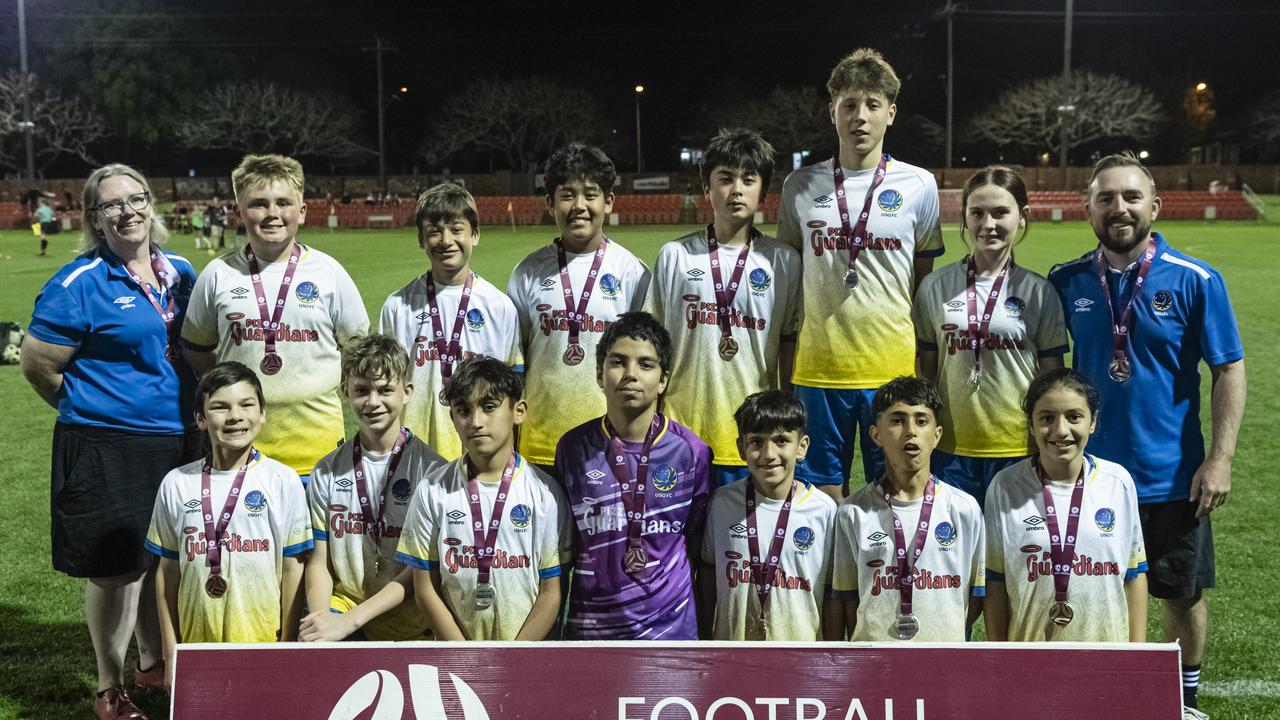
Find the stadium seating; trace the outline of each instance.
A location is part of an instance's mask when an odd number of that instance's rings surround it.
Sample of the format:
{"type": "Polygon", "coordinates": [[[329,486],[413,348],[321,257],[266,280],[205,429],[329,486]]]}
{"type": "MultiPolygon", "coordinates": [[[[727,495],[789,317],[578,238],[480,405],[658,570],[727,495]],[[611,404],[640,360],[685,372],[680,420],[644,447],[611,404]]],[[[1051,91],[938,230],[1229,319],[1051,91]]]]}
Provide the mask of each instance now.
{"type": "MultiPolygon", "coordinates": [[[[1213,207],[1217,220],[1257,220],[1257,211],[1248,202],[1242,192],[1232,191],[1213,193],[1202,191],[1166,191],[1160,193],[1162,204],[1159,220],[1206,220],[1206,208],[1213,207]]],[[[1083,194],[1070,191],[1033,191],[1028,194],[1032,221],[1052,221],[1054,209],[1061,209],[1063,221],[1083,221],[1087,219],[1083,194]]],[[[940,214],[943,222],[958,224],[961,220],[961,190],[945,190],[940,192],[940,214]]]]}

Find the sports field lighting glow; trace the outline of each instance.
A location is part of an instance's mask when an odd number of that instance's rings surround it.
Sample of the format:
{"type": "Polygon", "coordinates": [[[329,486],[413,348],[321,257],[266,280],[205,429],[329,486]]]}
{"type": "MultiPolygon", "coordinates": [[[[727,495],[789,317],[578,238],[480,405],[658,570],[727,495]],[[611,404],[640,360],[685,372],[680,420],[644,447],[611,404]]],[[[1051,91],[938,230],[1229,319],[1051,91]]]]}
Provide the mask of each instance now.
{"type": "Polygon", "coordinates": [[[1148,150],[1143,150],[1139,152],[1139,159],[1145,160],[1149,158],[1150,154],[1148,150]]]}
{"type": "Polygon", "coordinates": [[[1195,90],[1198,92],[1202,92],[1207,91],[1208,87],[1207,83],[1203,82],[1196,83],[1195,90]]]}

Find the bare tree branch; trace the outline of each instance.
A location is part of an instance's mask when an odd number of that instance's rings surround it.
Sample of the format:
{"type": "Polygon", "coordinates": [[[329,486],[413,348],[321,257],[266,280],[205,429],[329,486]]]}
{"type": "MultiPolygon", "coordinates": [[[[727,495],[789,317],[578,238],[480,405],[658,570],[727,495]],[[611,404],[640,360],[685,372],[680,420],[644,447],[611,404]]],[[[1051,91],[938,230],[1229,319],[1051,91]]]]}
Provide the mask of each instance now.
{"type": "Polygon", "coordinates": [[[1253,142],[1271,149],[1280,148],[1280,90],[1270,92],[1252,107],[1245,121],[1245,131],[1247,135],[1253,142]]]}
{"type": "Polygon", "coordinates": [[[90,153],[90,147],[104,136],[103,127],[96,113],[78,98],[65,98],[57,91],[40,83],[35,75],[10,71],[0,76],[0,166],[20,171],[25,164],[25,156],[22,120],[28,120],[34,124],[33,133],[36,167],[40,173],[56,159],[65,155],[73,155],[92,165],[96,162],[90,153]],[[24,93],[29,93],[30,118],[23,118],[22,101],[24,93]]]}

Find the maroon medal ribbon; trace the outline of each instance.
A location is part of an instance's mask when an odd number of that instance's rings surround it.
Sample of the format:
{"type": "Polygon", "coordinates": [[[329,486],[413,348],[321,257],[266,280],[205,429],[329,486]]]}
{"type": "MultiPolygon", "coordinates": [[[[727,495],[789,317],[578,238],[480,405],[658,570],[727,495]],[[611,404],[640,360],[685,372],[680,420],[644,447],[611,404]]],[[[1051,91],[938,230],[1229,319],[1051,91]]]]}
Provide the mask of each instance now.
{"type": "Polygon", "coordinates": [[[513,450],[503,471],[487,532],[483,520],[483,511],[480,500],[480,488],[477,476],[469,460],[465,459],[467,475],[468,495],[472,523],[473,539],[478,570],[477,586],[490,586],[490,575],[495,556],[496,543],[503,513],[517,465],[517,453],[513,450]]]}
{"type": "Polygon", "coordinates": [[[406,428],[401,428],[399,435],[392,448],[385,480],[382,490],[380,506],[376,518],[373,513],[367,477],[362,458],[362,450],[358,435],[352,442],[353,465],[356,485],[360,506],[368,534],[375,538],[381,537],[385,530],[384,519],[387,503],[387,494],[394,480],[394,476],[403,457],[403,449],[413,434],[406,428]]]}
{"type": "Polygon", "coordinates": [[[176,330],[174,323],[176,316],[176,304],[172,287],[176,282],[172,284],[164,282],[169,275],[159,252],[153,245],[149,254],[150,264],[159,285],[155,295],[159,295],[162,288],[168,290],[166,306],[162,307],[152,292],[149,285],[124,262],[124,268],[131,279],[158,314],[164,323],[166,331],[166,341],[165,358],[172,363],[177,357],[175,338],[176,330]]]}
{"type": "Polygon", "coordinates": [[[628,473],[623,442],[606,416],[604,423],[609,436],[612,456],[611,470],[620,487],[620,494],[628,527],[627,548],[624,559],[624,569],[630,574],[641,572],[647,566],[648,556],[642,541],[645,509],[647,502],[647,482],[652,448],[665,422],[661,414],[655,412],[644,439],[634,478],[628,473]]]}
{"type": "Polygon", "coordinates": [[[798,482],[792,481],[778,514],[767,560],[761,557],[759,536],[756,519],[757,502],[754,483],[749,480],[746,484],[746,516],[748,548],[752,570],[760,573],[753,578],[755,590],[760,606],[760,619],[767,625],[767,608],[774,577],[780,562],[780,556],[784,545],[793,498],[798,482]]]}
{"type": "Polygon", "coordinates": [[[585,355],[580,342],[580,335],[584,316],[609,243],[608,238],[602,238],[596,251],[581,294],[576,304],[568,268],[567,254],[560,238],[555,241],[560,281],[563,291],[568,327],[568,346],[564,358],[565,364],[574,365],[581,363],[585,355]]]}
{"type": "Polygon", "coordinates": [[[911,547],[906,546],[904,530],[901,520],[892,505],[892,497],[887,479],[883,483],[884,498],[893,518],[893,531],[898,583],[900,590],[900,601],[899,616],[907,616],[912,614],[912,602],[914,586],[913,575],[917,561],[922,553],[928,534],[936,487],[935,478],[931,475],[925,487],[918,523],[911,547]]]}
{"type": "Polygon", "coordinates": [[[448,383],[455,364],[462,354],[461,343],[461,333],[471,298],[476,274],[471,271],[464,283],[455,319],[448,340],[444,334],[442,320],[436,297],[437,292],[434,280],[428,273],[424,279],[433,337],[432,341],[439,357],[442,386],[448,383]]]}
{"type": "Polygon", "coordinates": [[[1042,495],[1045,506],[1045,516],[1050,538],[1050,547],[1055,593],[1055,600],[1059,603],[1066,603],[1068,598],[1068,590],[1082,506],[1087,460],[1082,466],[1073,488],[1070,500],[1069,513],[1065,537],[1061,535],[1056,505],[1050,489],[1050,481],[1037,459],[1035,463],[1036,473],[1042,485],[1042,495]]]}
{"type": "Polygon", "coordinates": [[[282,278],[274,308],[269,311],[266,302],[266,295],[261,278],[261,271],[251,246],[246,246],[245,252],[257,301],[261,326],[263,334],[265,354],[259,368],[266,374],[271,375],[278,373],[284,362],[276,350],[276,340],[281,317],[301,254],[301,246],[295,241],[282,278]]]}
{"type": "Polygon", "coordinates": [[[1157,246],[1154,238],[1148,238],[1147,245],[1141,259],[1130,297],[1118,319],[1109,289],[1109,266],[1101,246],[1095,251],[1095,269],[1102,289],[1102,293],[1108,304],[1113,331],[1113,352],[1108,374],[1118,382],[1126,381],[1131,373],[1131,365],[1127,354],[1129,333],[1132,326],[1134,304],[1144,284],[1156,253],[1157,246]]]}
{"type": "Polygon", "coordinates": [[[215,523],[212,505],[211,493],[212,455],[206,457],[202,466],[201,483],[201,497],[200,501],[205,533],[207,563],[210,569],[210,576],[206,582],[206,592],[215,599],[225,594],[226,582],[221,573],[221,539],[227,528],[236,508],[247,472],[251,464],[259,458],[259,453],[251,447],[246,462],[238,471],[231,484],[220,515],[215,523]]]}
{"type": "Polygon", "coordinates": [[[889,153],[883,153],[877,166],[874,176],[865,196],[863,207],[856,224],[851,225],[848,205],[844,186],[845,176],[837,154],[832,160],[836,199],[841,221],[843,235],[850,244],[849,257],[845,279],[846,285],[851,289],[857,285],[856,259],[865,245],[866,232],[871,206],[875,191],[885,179],[887,172],[887,163],[891,159],[889,153]]]}
{"type": "Polygon", "coordinates": [[[721,332],[720,355],[725,360],[730,360],[737,352],[739,344],[732,338],[731,321],[732,305],[737,293],[751,249],[751,244],[759,234],[754,228],[738,255],[727,285],[723,282],[719,252],[719,245],[715,233],[714,224],[709,224],[706,230],[710,263],[717,311],[717,321],[721,332]]]}
{"type": "Polygon", "coordinates": [[[977,314],[977,273],[975,259],[971,254],[966,260],[966,295],[969,343],[974,355],[973,380],[976,382],[981,372],[981,356],[982,346],[988,335],[993,314],[1002,288],[1013,266],[1012,254],[998,276],[994,281],[987,297],[982,315],[977,314]]]}

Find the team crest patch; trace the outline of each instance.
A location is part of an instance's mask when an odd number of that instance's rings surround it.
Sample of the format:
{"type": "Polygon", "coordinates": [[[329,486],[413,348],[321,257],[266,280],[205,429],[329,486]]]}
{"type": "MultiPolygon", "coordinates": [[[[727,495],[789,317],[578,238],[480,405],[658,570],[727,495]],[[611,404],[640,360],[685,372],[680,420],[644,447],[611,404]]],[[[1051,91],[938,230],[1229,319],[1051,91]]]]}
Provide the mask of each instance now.
{"type": "Polygon", "coordinates": [[[616,276],[606,273],[599,277],[599,285],[603,295],[610,298],[616,298],[621,290],[622,283],[616,276]]]}
{"type": "Polygon", "coordinates": [[[749,281],[752,291],[757,292],[764,292],[768,290],[771,285],[772,279],[768,272],[761,268],[756,268],[749,275],[749,281]]]}
{"type": "Polygon", "coordinates": [[[1102,532],[1113,532],[1115,525],[1115,512],[1110,508],[1101,508],[1095,514],[1095,523],[1102,532]]]}
{"type": "Polygon", "coordinates": [[[1020,318],[1025,308],[1025,301],[1017,297],[1010,297],[1005,300],[1004,307],[1005,311],[1008,316],[1015,319],[1020,318]]]}
{"type": "Polygon", "coordinates": [[[255,490],[247,494],[244,498],[243,502],[245,507],[248,511],[256,513],[261,512],[267,507],[267,501],[265,496],[261,491],[255,490]]]}
{"type": "Polygon", "coordinates": [[[519,528],[524,528],[529,525],[531,517],[530,509],[526,505],[518,504],[511,509],[510,515],[510,519],[514,527],[519,528]]]}
{"type": "Polygon", "coordinates": [[[310,281],[305,281],[296,285],[295,294],[299,302],[305,305],[311,305],[319,298],[319,290],[315,283],[310,281]]]}
{"type": "Polygon", "coordinates": [[[954,526],[950,522],[943,521],[936,526],[935,531],[935,539],[941,547],[949,547],[955,543],[957,536],[954,526]]]}
{"type": "Polygon", "coordinates": [[[667,465],[661,465],[656,468],[653,474],[652,483],[655,490],[662,492],[669,492],[675,487],[678,475],[674,467],[667,465]]]}
{"type": "Polygon", "coordinates": [[[1156,292],[1152,300],[1152,306],[1155,311],[1166,311],[1172,308],[1173,302],[1172,294],[1168,291],[1161,290],[1156,292]]]}
{"type": "Polygon", "coordinates": [[[483,328],[485,324],[485,319],[483,314],[480,310],[472,308],[466,313],[466,321],[469,328],[473,330],[479,330],[483,328]]]}
{"type": "Polygon", "coordinates": [[[881,192],[877,198],[877,203],[880,209],[885,212],[895,212],[901,208],[904,199],[901,193],[893,189],[888,189],[881,192]]]}
{"type": "Polygon", "coordinates": [[[409,482],[406,478],[402,478],[394,483],[391,488],[392,494],[395,500],[402,503],[408,501],[411,495],[411,486],[409,482]]]}
{"type": "Polygon", "coordinates": [[[808,551],[813,545],[817,536],[811,527],[806,526],[802,526],[794,531],[792,538],[795,546],[801,552],[808,551]]]}

